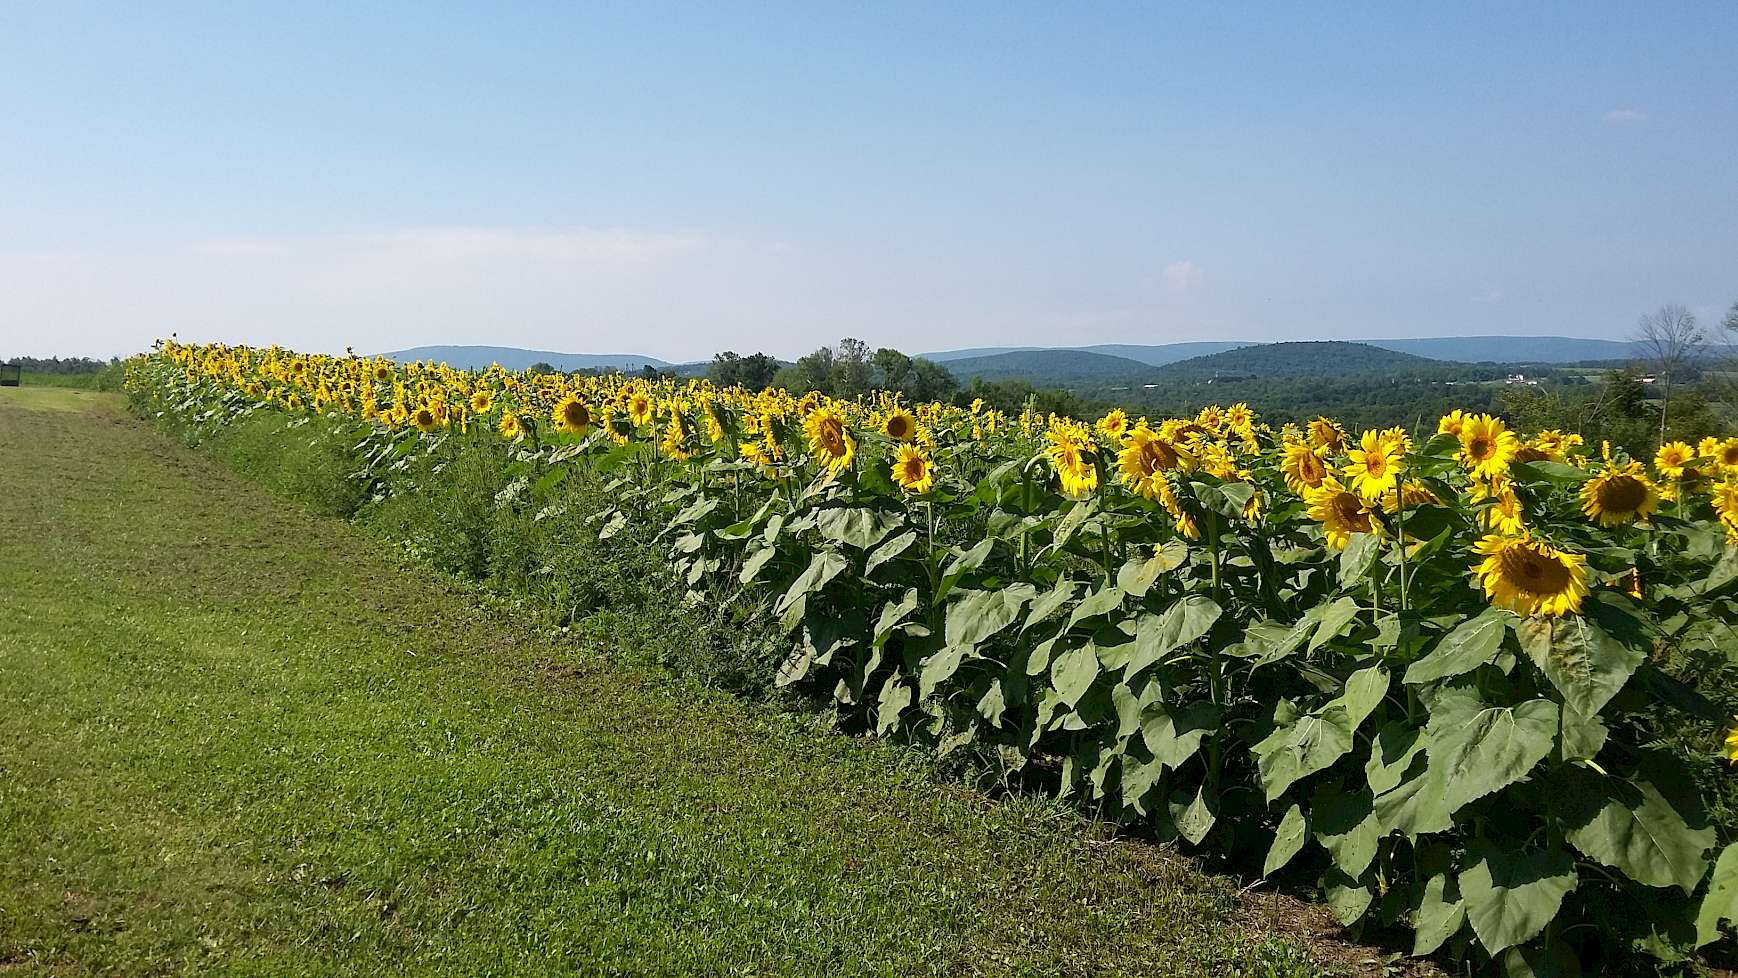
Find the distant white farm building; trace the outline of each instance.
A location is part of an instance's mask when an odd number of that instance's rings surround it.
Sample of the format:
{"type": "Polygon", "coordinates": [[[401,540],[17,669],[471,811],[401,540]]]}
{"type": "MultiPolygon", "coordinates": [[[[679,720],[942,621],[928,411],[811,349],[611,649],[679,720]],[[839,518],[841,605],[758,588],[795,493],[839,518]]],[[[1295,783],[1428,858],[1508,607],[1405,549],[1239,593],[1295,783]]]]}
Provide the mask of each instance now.
{"type": "Polygon", "coordinates": [[[1537,386],[1539,382],[1536,378],[1529,378],[1523,373],[1515,373],[1507,376],[1505,383],[1509,385],[1522,385],[1537,386]]]}

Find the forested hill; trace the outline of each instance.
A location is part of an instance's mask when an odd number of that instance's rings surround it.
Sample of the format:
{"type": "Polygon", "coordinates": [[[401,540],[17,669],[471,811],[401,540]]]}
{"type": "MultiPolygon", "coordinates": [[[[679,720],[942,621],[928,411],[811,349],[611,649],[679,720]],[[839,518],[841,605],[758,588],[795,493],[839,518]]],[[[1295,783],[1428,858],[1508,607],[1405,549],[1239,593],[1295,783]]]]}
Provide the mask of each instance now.
{"type": "Polygon", "coordinates": [[[1380,374],[1433,373],[1444,370],[1453,370],[1463,365],[1392,351],[1361,343],[1337,341],[1273,343],[1244,347],[1179,361],[1156,369],[1157,375],[1166,380],[1204,379],[1219,375],[1244,375],[1252,377],[1328,377],[1355,374],[1380,374]]]}

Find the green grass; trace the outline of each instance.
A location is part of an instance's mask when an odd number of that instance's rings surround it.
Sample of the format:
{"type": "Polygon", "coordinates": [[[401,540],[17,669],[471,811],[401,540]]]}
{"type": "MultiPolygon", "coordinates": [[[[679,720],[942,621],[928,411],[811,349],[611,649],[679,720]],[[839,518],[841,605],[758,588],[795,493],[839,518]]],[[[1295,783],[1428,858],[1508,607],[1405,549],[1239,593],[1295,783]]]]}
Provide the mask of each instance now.
{"type": "Polygon", "coordinates": [[[941,781],[913,754],[832,734],[809,718],[751,705],[660,672],[589,653],[386,557],[377,541],[342,522],[310,515],[122,415],[117,400],[24,390],[0,395],[0,540],[0,973],[295,975],[793,974],[1310,975],[1316,970],[1297,949],[1252,926],[1229,885],[1152,846],[1106,841],[1062,807],[1031,800],[998,804],[941,781]]]}
{"type": "Polygon", "coordinates": [[[99,371],[79,373],[48,373],[33,371],[24,371],[20,381],[23,387],[50,387],[95,390],[118,390],[121,373],[120,367],[111,366],[99,371]]]}
{"type": "Polygon", "coordinates": [[[45,386],[35,387],[26,385],[21,387],[0,387],[0,408],[23,408],[38,411],[77,411],[115,409],[122,403],[120,395],[77,388],[45,386]]]}

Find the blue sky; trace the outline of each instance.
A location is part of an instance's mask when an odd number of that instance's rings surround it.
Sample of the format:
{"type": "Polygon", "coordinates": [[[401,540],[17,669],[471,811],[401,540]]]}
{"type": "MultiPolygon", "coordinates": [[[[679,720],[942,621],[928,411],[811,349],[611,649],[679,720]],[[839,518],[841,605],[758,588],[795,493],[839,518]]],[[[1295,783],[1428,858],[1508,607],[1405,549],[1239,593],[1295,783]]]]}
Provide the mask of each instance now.
{"type": "Polygon", "coordinates": [[[979,345],[1540,333],[1621,338],[1649,308],[1681,301],[1713,324],[1738,296],[1738,4],[1320,5],[807,4],[582,6],[13,4],[0,3],[0,353],[126,354],[160,335],[370,351],[427,343],[482,343],[692,359],[726,348],[794,355],[846,335],[914,351],[979,345]]]}

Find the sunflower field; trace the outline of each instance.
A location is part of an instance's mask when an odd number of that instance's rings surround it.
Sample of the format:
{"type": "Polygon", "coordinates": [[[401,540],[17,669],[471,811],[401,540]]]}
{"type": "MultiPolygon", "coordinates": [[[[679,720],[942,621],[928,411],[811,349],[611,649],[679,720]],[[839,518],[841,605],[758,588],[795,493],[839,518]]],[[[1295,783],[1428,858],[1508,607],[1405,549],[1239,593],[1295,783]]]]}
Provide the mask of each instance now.
{"type": "Polygon", "coordinates": [[[1513,432],[1497,417],[1451,413],[1432,431],[1347,431],[1327,418],[1275,430],[1244,403],[1170,419],[1044,417],[870,395],[857,400],[615,376],[569,377],[167,342],[127,364],[127,389],[144,412],[211,429],[262,415],[341,443],[369,500],[425,491],[454,444],[496,452],[512,478],[491,503],[541,521],[572,500],[558,490],[578,474],[597,481],[586,531],[605,540],[631,527],[649,530],[691,603],[752,600],[784,638],[772,683],[830,699],[843,724],[981,763],[1011,785],[1055,790],[1097,813],[1218,859],[1236,872],[1318,890],[1344,924],[1408,931],[1414,955],[1445,954],[1474,971],[1558,976],[1688,960],[1730,940],[1738,912],[1738,824],[1726,771],[1738,752],[1729,684],[1738,673],[1738,437],[1662,445],[1654,458],[1631,458],[1563,431],[1513,432]]]}

